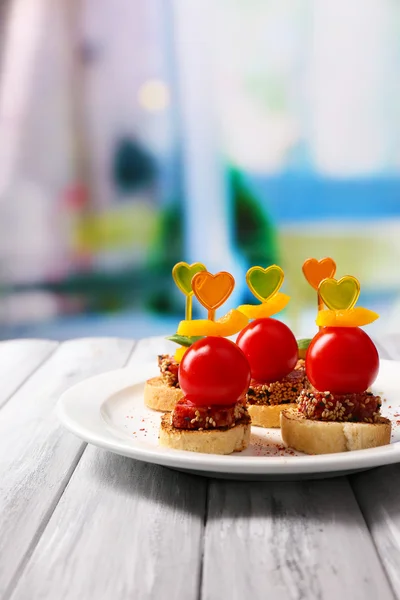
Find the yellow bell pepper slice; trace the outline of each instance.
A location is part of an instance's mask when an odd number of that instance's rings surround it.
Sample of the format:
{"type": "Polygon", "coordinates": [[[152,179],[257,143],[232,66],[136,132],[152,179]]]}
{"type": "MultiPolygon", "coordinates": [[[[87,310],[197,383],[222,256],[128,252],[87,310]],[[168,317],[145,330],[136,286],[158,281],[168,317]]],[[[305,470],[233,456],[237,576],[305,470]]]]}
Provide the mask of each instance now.
{"type": "Polygon", "coordinates": [[[188,347],[186,347],[180,346],[182,347],[178,347],[174,355],[174,358],[177,363],[180,363],[184,355],[188,349],[188,347]]]}
{"type": "Polygon", "coordinates": [[[184,320],[180,322],[177,330],[177,334],[187,336],[220,336],[224,337],[233,335],[245,327],[248,323],[248,318],[241,312],[235,309],[233,309],[216,321],[212,321],[207,319],[191,320],[184,320]]]}
{"type": "Polygon", "coordinates": [[[355,327],[367,325],[379,318],[379,315],[373,311],[362,307],[357,307],[352,309],[342,310],[323,310],[319,311],[316,321],[317,326],[324,327],[355,327]]]}
{"type": "Polygon", "coordinates": [[[291,297],[283,293],[277,293],[272,297],[268,300],[257,305],[242,305],[238,307],[238,310],[244,314],[250,319],[264,318],[268,318],[277,313],[287,306],[287,305],[291,297]]]}

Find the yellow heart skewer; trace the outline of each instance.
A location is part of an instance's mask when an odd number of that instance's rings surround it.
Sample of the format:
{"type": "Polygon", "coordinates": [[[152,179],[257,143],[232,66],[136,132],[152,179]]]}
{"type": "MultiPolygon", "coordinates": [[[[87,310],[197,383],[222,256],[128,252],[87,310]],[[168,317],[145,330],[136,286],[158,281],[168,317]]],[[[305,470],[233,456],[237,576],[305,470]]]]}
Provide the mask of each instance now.
{"type": "Polygon", "coordinates": [[[186,297],[185,310],[185,319],[189,321],[192,320],[192,306],[193,294],[192,279],[197,273],[206,271],[205,265],[199,262],[194,263],[190,265],[182,260],[174,266],[172,270],[172,276],[174,281],[178,288],[186,297]]]}
{"type": "Polygon", "coordinates": [[[284,273],[281,267],[277,265],[272,265],[264,269],[259,266],[254,266],[249,269],[246,274],[246,281],[250,290],[255,297],[262,302],[265,302],[272,298],[276,294],[277,294],[283,283],[284,279],[284,273]]]}
{"type": "Polygon", "coordinates": [[[371,323],[377,319],[379,315],[373,311],[362,307],[354,307],[360,295],[360,283],[355,277],[347,275],[338,280],[331,278],[327,278],[321,281],[319,285],[318,290],[322,298],[328,309],[319,311],[317,318],[316,323],[320,328],[325,327],[360,327],[371,323]]]}
{"type": "Polygon", "coordinates": [[[249,319],[268,318],[281,310],[288,304],[290,297],[285,294],[279,292],[284,280],[284,273],[281,267],[277,265],[272,265],[266,268],[258,266],[254,266],[249,269],[246,274],[246,282],[252,294],[262,303],[258,305],[252,305],[248,304],[239,306],[238,310],[248,317],[249,319]]]}
{"type": "Polygon", "coordinates": [[[352,309],[355,305],[359,297],[360,291],[360,283],[355,277],[348,275],[338,280],[331,278],[327,278],[321,281],[318,288],[319,293],[326,306],[331,310],[345,310],[352,309]]]}

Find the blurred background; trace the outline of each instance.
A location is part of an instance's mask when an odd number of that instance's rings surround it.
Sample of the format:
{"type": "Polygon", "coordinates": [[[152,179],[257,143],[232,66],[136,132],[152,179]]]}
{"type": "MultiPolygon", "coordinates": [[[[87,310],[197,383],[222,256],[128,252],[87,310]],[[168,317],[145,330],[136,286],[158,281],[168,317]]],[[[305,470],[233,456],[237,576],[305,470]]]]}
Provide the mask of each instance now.
{"type": "Polygon", "coordinates": [[[97,335],[133,337],[173,333],[184,312],[184,298],[171,282],[171,267],[180,260],[205,262],[210,271],[231,270],[238,283],[227,308],[251,299],[243,278],[248,266],[278,263],[286,270],[285,288],[293,298],[283,317],[300,336],[313,334],[317,299],[302,277],[301,264],[306,258],[332,256],[338,264],[337,277],[352,273],[362,281],[360,304],[381,312],[381,319],[368,331],[400,331],[400,4],[394,0],[124,0],[2,0],[0,14],[0,336],[57,338],[97,335]]]}

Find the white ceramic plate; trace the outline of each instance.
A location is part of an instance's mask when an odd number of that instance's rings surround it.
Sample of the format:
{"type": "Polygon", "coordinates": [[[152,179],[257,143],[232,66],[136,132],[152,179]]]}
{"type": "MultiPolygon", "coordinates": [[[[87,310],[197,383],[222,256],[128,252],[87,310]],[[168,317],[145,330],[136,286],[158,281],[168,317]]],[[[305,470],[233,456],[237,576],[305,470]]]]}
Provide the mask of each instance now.
{"type": "Polygon", "coordinates": [[[246,451],[227,456],[200,454],[163,448],[158,445],[158,431],[161,414],[147,409],[143,402],[144,380],[158,372],[153,360],[142,365],[109,372],[86,380],[66,391],[59,400],[58,413],[64,426],[83,440],[121,455],[177,469],[216,477],[254,479],[265,479],[328,477],[400,461],[400,413],[400,362],[382,360],[378,378],[372,390],[383,396],[382,414],[393,420],[392,444],[380,448],[326,455],[309,456],[283,448],[279,430],[253,427],[250,446],[246,451]]]}

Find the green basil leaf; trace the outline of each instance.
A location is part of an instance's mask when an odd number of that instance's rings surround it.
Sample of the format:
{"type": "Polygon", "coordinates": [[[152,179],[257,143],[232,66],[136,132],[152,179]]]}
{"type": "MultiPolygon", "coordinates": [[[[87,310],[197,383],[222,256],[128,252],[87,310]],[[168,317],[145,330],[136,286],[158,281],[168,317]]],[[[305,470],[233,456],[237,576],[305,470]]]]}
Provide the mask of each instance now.
{"type": "Polygon", "coordinates": [[[297,340],[298,349],[301,350],[307,350],[312,340],[313,339],[306,338],[301,339],[297,340]]]}
{"type": "Polygon", "coordinates": [[[204,336],[184,336],[176,334],[173,335],[166,338],[166,339],[185,347],[189,347],[198,340],[203,339],[204,336]]]}

